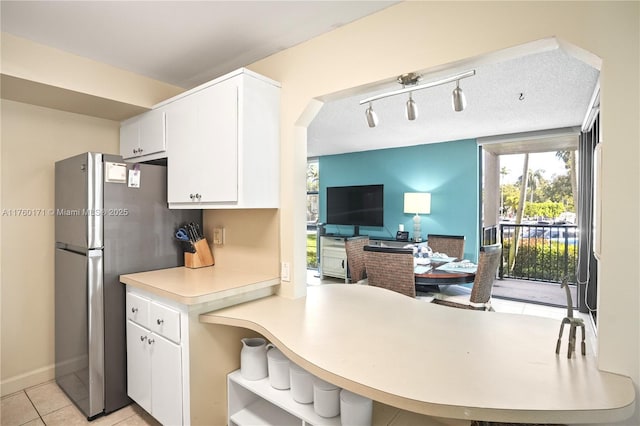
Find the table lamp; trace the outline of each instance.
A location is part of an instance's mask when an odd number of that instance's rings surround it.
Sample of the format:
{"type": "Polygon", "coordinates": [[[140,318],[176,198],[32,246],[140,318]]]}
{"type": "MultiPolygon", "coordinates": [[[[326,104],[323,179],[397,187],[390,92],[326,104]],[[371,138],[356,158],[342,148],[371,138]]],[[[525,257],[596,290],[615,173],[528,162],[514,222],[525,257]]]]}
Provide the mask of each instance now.
{"type": "Polygon", "coordinates": [[[415,213],[413,220],[414,226],[413,242],[421,242],[421,219],[419,214],[430,214],[431,197],[431,193],[404,193],[404,213],[415,213]]]}

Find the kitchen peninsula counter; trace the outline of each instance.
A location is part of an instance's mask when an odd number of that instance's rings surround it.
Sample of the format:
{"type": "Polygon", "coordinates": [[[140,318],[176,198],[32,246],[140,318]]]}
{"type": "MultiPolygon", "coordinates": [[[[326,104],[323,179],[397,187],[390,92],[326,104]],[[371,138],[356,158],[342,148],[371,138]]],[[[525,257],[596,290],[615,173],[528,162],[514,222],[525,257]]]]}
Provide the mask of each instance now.
{"type": "Polygon", "coordinates": [[[121,275],[120,281],[135,288],[147,291],[158,296],[186,305],[193,305],[211,302],[225,298],[236,296],[279,285],[280,278],[271,274],[249,268],[241,269],[218,266],[211,266],[195,269],[180,267],[137,273],[121,275]]]}
{"type": "Polygon", "coordinates": [[[611,423],[631,417],[635,406],[635,392],[631,378],[598,370],[593,348],[587,346],[587,356],[577,355],[567,360],[568,331],[564,336],[561,355],[554,354],[560,320],[521,315],[458,309],[428,303],[375,287],[337,284],[309,287],[305,298],[294,299],[272,296],[200,315],[200,322],[250,329],[263,335],[285,353],[290,359],[320,378],[379,402],[410,411],[438,417],[507,422],[552,423],[611,423]]]}

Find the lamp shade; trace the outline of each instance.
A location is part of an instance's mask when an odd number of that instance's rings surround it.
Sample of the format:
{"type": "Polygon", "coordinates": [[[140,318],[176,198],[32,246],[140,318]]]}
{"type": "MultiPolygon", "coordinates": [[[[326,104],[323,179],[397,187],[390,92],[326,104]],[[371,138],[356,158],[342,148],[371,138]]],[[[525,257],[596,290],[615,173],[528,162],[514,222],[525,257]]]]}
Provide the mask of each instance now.
{"type": "Polygon", "coordinates": [[[431,193],[404,193],[404,213],[417,214],[429,214],[431,205],[431,193]]]}

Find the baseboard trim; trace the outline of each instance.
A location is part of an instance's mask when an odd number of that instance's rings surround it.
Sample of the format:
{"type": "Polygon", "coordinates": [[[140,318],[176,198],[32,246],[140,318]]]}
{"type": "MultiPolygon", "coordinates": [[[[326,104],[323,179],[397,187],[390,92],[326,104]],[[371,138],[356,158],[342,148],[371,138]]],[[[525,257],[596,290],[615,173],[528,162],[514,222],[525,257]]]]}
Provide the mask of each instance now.
{"type": "Polygon", "coordinates": [[[1,396],[5,396],[39,384],[53,380],[55,377],[55,367],[52,363],[51,365],[41,368],[19,375],[11,377],[0,382],[0,392],[1,396]]]}

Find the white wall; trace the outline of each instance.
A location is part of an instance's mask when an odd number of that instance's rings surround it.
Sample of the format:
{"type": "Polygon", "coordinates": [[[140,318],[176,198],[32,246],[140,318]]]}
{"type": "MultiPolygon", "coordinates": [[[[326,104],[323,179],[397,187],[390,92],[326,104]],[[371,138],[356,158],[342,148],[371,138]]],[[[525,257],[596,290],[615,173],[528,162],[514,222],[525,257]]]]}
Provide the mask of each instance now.
{"type": "Polygon", "coordinates": [[[1,279],[2,391],[3,395],[53,378],[54,346],[54,217],[48,210],[54,208],[54,161],[86,151],[117,153],[119,144],[119,122],[54,110],[6,100],[1,100],[2,123],[1,136],[2,233],[1,244],[2,260],[1,279]],[[11,214],[15,209],[20,209],[17,216],[11,214]]]}

